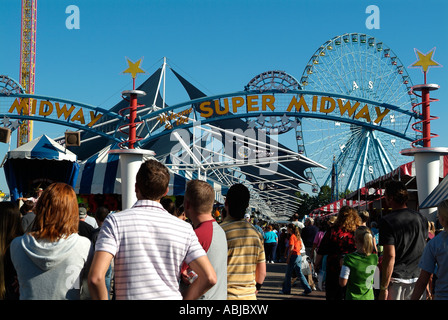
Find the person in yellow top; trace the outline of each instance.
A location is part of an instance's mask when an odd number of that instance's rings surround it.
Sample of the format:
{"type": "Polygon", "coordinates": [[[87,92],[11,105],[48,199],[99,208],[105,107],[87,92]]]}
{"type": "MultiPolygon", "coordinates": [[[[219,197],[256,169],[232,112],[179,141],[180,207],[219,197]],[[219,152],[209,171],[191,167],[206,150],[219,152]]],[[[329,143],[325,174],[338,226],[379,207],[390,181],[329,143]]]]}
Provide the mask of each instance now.
{"type": "Polygon", "coordinates": [[[263,283],[266,276],[266,266],[263,239],[261,235],[252,224],[243,219],[249,203],[250,195],[248,189],[242,184],[234,184],[228,191],[225,202],[225,206],[226,216],[221,225],[226,234],[228,249],[227,288],[227,300],[256,300],[256,295],[258,291],[263,283]]]}
{"type": "Polygon", "coordinates": [[[290,236],[289,241],[289,247],[287,261],[287,267],[284,280],[282,290],[279,292],[282,294],[291,294],[291,283],[292,271],[295,270],[297,277],[301,282],[305,289],[302,295],[306,295],[311,294],[312,290],[310,286],[302,272],[301,267],[302,261],[302,257],[300,252],[302,247],[302,243],[299,230],[297,226],[291,223],[289,224],[287,229],[290,236]]]}

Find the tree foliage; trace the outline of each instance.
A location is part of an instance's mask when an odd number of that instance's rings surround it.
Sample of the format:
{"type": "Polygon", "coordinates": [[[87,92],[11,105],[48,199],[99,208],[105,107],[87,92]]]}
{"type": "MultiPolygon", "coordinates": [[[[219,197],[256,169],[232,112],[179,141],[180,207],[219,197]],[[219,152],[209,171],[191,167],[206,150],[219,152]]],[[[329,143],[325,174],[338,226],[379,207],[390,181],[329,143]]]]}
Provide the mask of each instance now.
{"type": "Polygon", "coordinates": [[[316,196],[311,196],[307,193],[298,193],[296,194],[298,198],[301,202],[300,206],[296,212],[299,216],[299,219],[302,219],[305,215],[309,215],[313,210],[323,206],[331,202],[331,188],[325,185],[321,187],[319,192],[316,196]]]}

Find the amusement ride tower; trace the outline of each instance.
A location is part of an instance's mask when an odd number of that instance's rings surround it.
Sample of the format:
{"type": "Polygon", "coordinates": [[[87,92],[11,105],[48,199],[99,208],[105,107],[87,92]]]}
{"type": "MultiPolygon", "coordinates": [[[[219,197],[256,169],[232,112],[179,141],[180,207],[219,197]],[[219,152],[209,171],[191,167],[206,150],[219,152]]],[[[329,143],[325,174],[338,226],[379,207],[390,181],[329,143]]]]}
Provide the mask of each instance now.
{"type": "MultiPolygon", "coordinates": [[[[417,131],[422,133],[423,137],[415,141],[411,144],[412,148],[404,149],[400,153],[407,156],[414,156],[417,184],[419,204],[423,202],[439,183],[439,170],[440,156],[444,155],[448,155],[448,148],[442,147],[431,147],[431,139],[439,136],[430,132],[430,121],[434,120],[439,118],[430,115],[430,103],[439,100],[430,98],[430,92],[439,89],[438,84],[429,84],[426,82],[427,78],[427,71],[430,66],[435,67],[440,65],[436,62],[432,60],[434,49],[425,55],[416,50],[418,59],[411,67],[422,67],[424,78],[424,84],[413,86],[411,93],[421,98],[421,102],[417,104],[413,105],[413,111],[418,105],[422,105],[422,110],[423,120],[417,122],[413,124],[412,128],[417,131]],[[418,124],[421,124],[422,130],[416,128],[418,124]],[[420,91],[421,94],[415,93],[420,91]],[[419,147],[418,145],[424,145],[419,147]]],[[[436,208],[420,209],[420,211],[426,216],[429,221],[435,221],[436,208]]]]}
{"type": "MultiPolygon", "coordinates": [[[[24,90],[24,93],[30,94],[34,94],[35,86],[35,75],[36,53],[36,37],[37,15],[37,0],[22,0],[21,27],[21,37],[20,60],[20,76],[19,81],[24,90]]],[[[33,124],[31,120],[23,120],[18,130],[17,142],[17,146],[20,146],[32,140],[33,124]]],[[[32,99],[27,99],[28,115],[31,108],[32,99]]]]}

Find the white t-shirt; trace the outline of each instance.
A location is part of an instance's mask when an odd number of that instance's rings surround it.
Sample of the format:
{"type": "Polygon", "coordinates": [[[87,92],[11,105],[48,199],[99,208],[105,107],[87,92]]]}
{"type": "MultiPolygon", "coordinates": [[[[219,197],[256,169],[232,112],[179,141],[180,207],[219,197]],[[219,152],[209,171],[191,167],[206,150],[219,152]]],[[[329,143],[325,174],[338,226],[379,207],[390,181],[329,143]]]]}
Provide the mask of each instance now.
{"type": "Polygon", "coordinates": [[[114,279],[116,299],[135,299],[139,300],[154,299],[176,300],[182,298],[179,287],[181,265],[184,261],[188,264],[192,261],[206,254],[199,242],[191,225],[167,212],[160,203],[148,200],[139,200],[132,208],[108,215],[101,228],[95,247],[95,251],[105,251],[114,255],[114,279]]]}

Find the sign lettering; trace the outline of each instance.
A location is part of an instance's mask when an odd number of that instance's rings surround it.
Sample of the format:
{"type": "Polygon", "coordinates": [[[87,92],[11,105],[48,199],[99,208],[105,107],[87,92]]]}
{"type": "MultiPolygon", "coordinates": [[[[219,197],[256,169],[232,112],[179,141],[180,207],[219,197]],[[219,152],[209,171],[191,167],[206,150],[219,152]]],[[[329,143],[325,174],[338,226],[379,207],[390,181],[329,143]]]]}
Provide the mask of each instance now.
{"type": "MultiPolygon", "coordinates": [[[[282,103],[285,107],[287,112],[318,112],[327,114],[336,112],[338,114],[359,120],[364,118],[367,123],[372,122],[376,124],[380,123],[391,110],[386,108],[383,109],[377,106],[374,107],[374,113],[367,103],[363,105],[357,101],[349,101],[345,99],[339,98],[338,99],[326,96],[312,96],[311,105],[308,104],[303,95],[299,97],[293,95],[288,104],[282,103]]],[[[245,109],[246,113],[272,111],[276,111],[275,100],[275,95],[250,95],[245,98],[239,96],[202,102],[199,106],[200,115],[205,118],[225,115],[231,112],[235,114],[245,109]]],[[[175,113],[169,116],[159,116],[159,121],[169,120],[175,118],[177,114],[175,113]]]]}
{"type": "MultiPolygon", "coordinates": [[[[192,112],[193,108],[191,106],[190,108],[182,111],[178,113],[172,113],[167,115],[165,114],[160,115],[157,119],[161,124],[165,124],[165,128],[168,129],[173,129],[173,125],[177,126],[188,122],[189,118],[189,114],[192,112]],[[171,120],[176,120],[174,124],[170,123],[171,120]]],[[[228,113],[228,110],[224,113],[228,113]]]]}
{"type": "MultiPolygon", "coordinates": [[[[32,99],[31,107],[28,109],[28,98],[20,99],[16,98],[12,104],[8,112],[12,114],[15,110],[18,114],[27,115],[37,115],[45,117],[52,115],[56,109],[56,115],[58,119],[62,117],[66,120],[73,122],[78,122],[84,126],[86,123],[85,111],[81,107],[75,112],[76,107],[72,105],[68,110],[66,104],[61,106],[59,102],[53,103],[47,100],[41,100],[38,106],[37,99],[32,99]]],[[[87,127],[91,127],[103,116],[99,112],[96,116],[94,111],[89,111],[90,122],[87,123],[87,127]]]]}

